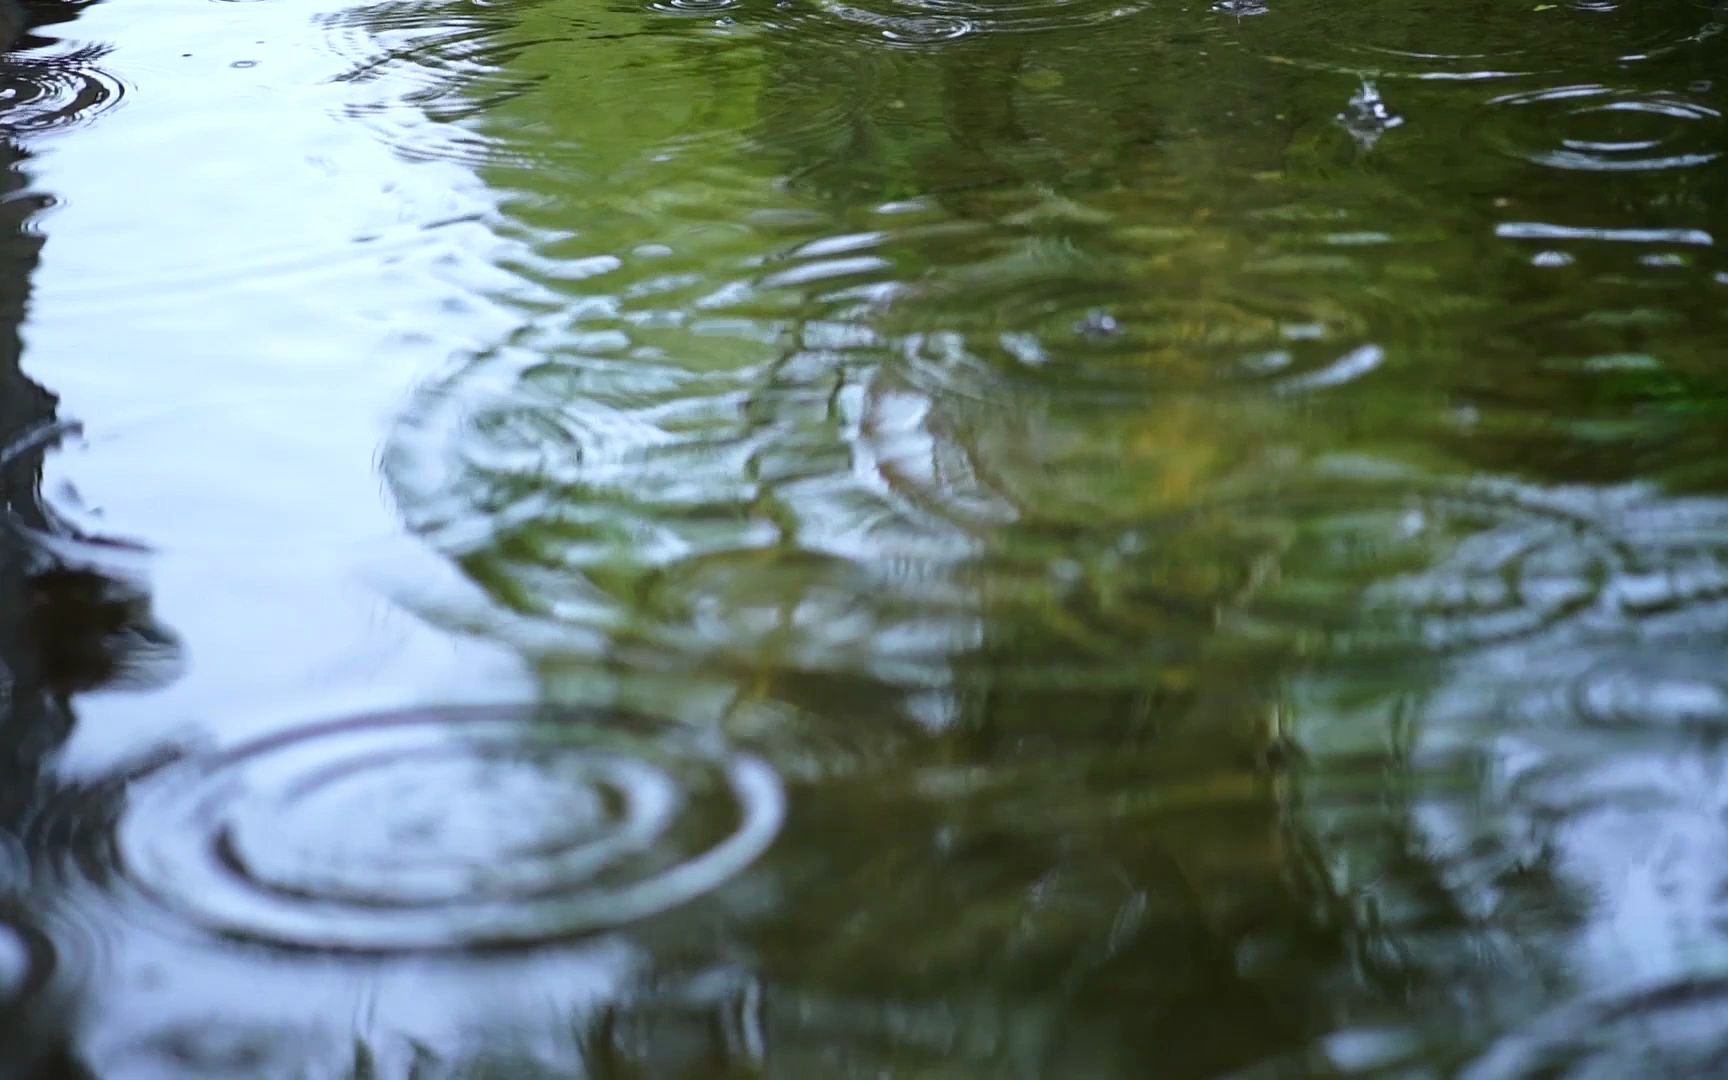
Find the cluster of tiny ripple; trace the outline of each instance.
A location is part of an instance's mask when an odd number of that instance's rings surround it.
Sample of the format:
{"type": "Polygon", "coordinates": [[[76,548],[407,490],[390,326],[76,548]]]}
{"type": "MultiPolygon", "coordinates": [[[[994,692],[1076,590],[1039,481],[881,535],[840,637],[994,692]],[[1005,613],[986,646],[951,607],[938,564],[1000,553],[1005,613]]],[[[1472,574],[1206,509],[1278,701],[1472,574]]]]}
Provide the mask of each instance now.
{"type": "Polygon", "coordinates": [[[1516,87],[1488,97],[1464,85],[1447,90],[1452,102],[1472,101],[1484,111],[1480,137],[1507,154],[1546,167],[1588,171],[1641,171],[1696,167],[1718,159],[1723,113],[1712,99],[1709,79],[1686,86],[1669,77],[1655,90],[1632,80],[1649,63],[1705,56],[1702,46],[1725,29],[1718,12],[1703,5],[1656,8],[1649,4],[1582,1],[1568,4],[1492,6],[1465,12],[1439,8],[1427,13],[1394,4],[1341,7],[1300,2],[1272,5],[1266,17],[1244,21],[1237,32],[1241,44],[1269,60],[1380,81],[1408,80],[1468,84],[1487,80],[1516,87]],[[1627,81],[1606,84],[1584,81],[1608,69],[1627,81]]]}
{"type": "MultiPolygon", "coordinates": [[[[698,370],[591,356],[566,366],[517,357],[517,375],[493,383],[470,371],[425,396],[385,462],[413,527],[461,562],[504,608],[540,631],[562,628],[574,650],[644,645],[764,666],[847,668],[910,676],[987,645],[989,626],[1036,627],[1091,652],[1101,675],[1150,641],[1197,640],[1220,630],[1242,640],[1338,655],[1437,655],[1528,637],[1635,596],[1641,579],[1612,530],[1519,487],[1438,483],[1278,485],[1265,493],[1195,501],[1188,491],[1253,463],[1252,448],[1215,460],[1183,456],[1182,428],[1147,442],[1144,414],[1122,405],[1079,407],[1017,391],[951,357],[937,379],[861,366],[855,350],[826,351],[806,346],[731,369],[698,370]]],[[[1162,421],[1205,424],[1210,413],[1200,408],[1162,421]]]]}
{"type": "Polygon", "coordinates": [[[1221,626],[1243,639],[1311,654],[1445,655],[1530,637],[1622,600],[1637,579],[1618,537],[1528,488],[1446,483],[1269,485],[1265,495],[1195,499],[1258,465],[1254,417],[1299,399],[1337,397],[1443,347],[1469,301],[1419,277],[1406,284],[1393,265],[1428,252],[1432,228],[1372,231],[1356,210],[1284,205],[1254,189],[1241,231],[1152,223],[1132,191],[1057,198],[1024,189],[983,194],[957,207],[935,197],[883,205],[841,233],[824,214],[740,200],[733,229],[702,229],[711,208],[694,187],[663,194],[670,244],[591,248],[588,258],[543,263],[583,268],[581,313],[520,334],[513,345],[472,359],[416,397],[393,436],[384,467],[411,528],[456,560],[492,595],[500,623],[481,624],[543,647],[590,653],[670,650],[755,667],[842,669],[929,680],[958,657],[990,648],[993,627],[1033,628],[1065,644],[1048,663],[1069,672],[1079,654],[1100,677],[1150,648],[1197,642],[1221,626]],[[1217,439],[1220,417],[1242,437],[1217,439]]]}
{"type": "Polygon", "coordinates": [[[744,869],[773,842],[783,811],[780,781],[766,764],[685,729],[624,716],[501,707],[371,716],[296,729],[163,769],[134,786],[118,828],[118,856],[130,882],[162,905],[210,933],[287,947],[348,951],[378,951],[517,946],[604,930],[667,910],[715,888],[744,869]]]}

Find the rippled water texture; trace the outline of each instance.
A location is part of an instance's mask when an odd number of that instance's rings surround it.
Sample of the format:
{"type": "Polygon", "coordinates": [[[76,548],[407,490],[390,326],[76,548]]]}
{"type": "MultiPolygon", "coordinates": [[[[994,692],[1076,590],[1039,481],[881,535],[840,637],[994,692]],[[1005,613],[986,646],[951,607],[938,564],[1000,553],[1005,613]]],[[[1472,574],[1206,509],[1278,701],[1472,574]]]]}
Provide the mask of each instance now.
{"type": "Polygon", "coordinates": [[[472,713],[386,716],[296,732],[232,750],[191,770],[170,769],[139,784],[119,839],[122,859],[141,888],[219,932],[273,942],[358,950],[526,943],[605,928],[656,913],[710,890],[760,856],[778,830],[783,799],[773,772],[762,762],[694,744],[694,735],[637,736],[648,749],[631,753],[632,724],[611,716],[546,717],[489,709],[472,713]]]}
{"type": "Polygon", "coordinates": [[[1728,431],[1724,8],[1704,0],[1340,4],[1326,0],[570,0],[112,3],[7,9],[0,73],[0,755],[0,1075],[21,1077],[824,1076],[1708,1076],[1728,1042],[1728,754],[1728,431]]]}

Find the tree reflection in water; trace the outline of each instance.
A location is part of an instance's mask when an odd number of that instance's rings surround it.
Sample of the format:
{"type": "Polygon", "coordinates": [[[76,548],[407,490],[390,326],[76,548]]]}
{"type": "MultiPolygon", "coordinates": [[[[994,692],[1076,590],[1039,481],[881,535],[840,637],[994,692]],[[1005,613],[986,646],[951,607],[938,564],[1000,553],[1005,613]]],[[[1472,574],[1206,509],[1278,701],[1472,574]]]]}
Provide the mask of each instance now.
{"type": "MultiPolygon", "coordinates": [[[[1717,902],[1698,868],[1721,826],[1676,810],[1708,799],[1716,680],[1696,643],[1719,641],[1719,506],[1626,486],[1714,455],[1712,375],[1687,324],[1623,310],[1657,285],[1617,270],[1555,294],[1516,227],[1487,222],[1479,191],[1518,190],[1520,218],[1567,220],[1577,189],[1487,155],[1426,162],[1390,135],[1365,149],[1333,121],[1359,82],[1316,74],[1355,42],[1320,20],[1286,40],[1201,52],[1175,17],[1108,38],[988,32],[930,49],[751,7],[761,47],[688,41],[688,83],[641,81],[673,103],[710,102],[663,197],[676,228],[621,205],[654,175],[655,135],[542,119],[543,152],[585,177],[627,175],[619,190],[494,167],[532,227],[582,221],[585,236],[548,241],[547,260],[619,257],[622,266],[570,290],[615,299],[473,367],[521,371],[516,390],[489,382],[454,447],[413,443],[415,454],[453,458],[448,486],[404,497],[429,536],[494,515],[494,541],[456,548],[508,616],[568,630],[567,653],[536,638],[553,693],[575,693],[595,655],[682,670],[655,645],[694,646],[748,686],[731,721],[807,767],[786,832],[760,870],[786,892],[778,914],[728,934],[737,962],[677,964],[595,1027],[591,1059],[624,1076],[816,1062],[837,1070],[1126,1073],[1153,1059],[1171,1076],[1461,1061],[1554,1001],[1632,978],[1688,977],[1705,955],[1677,945],[1653,956],[1646,927],[1673,922],[1678,943],[1711,938],[1717,902]],[[1589,368],[1573,356],[1626,354],[1660,352],[1691,390],[1589,368]],[[796,197],[774,204],[737,161],[699,158],[732,128],[796,197]],[[797,672],[843,636],[853,674],[797,672]],[[637,270],[621,253],[658,243],[670,268],[637,270]],[[1665,403],[1657,421],[1612,425],[1607,413],[1665,403]],[[1666,837],[1653,864],[1634,838],[1666,837]],[[834,494],[867,469],[874,488],[834,494]],[[734,227],[712,241],[689,221],[734,227]]],[[[588,100],[524,45],[519,95],[468,129],[508,140],[544,100],[588,100]]],[[[1567,22],[1521,63],[1582,62],[1607,48],[1595,26],[1567,22]]],[[[1360,32],[1390,40],[1456,37],[1412,6],[1360,32]]],[[[1380,86],[1433,129],[1448,84],[1380,86]]],[[[1637,221],[1654,210],[1631,185],[1604,185],[1592,213],[1637,221]]],[[[1687,17],[1661,15],[1630,29],[1664,47],[1688,40],[1687,17]]],[[[1691,179],[1655,211],[1678,222],[1710,214],[1691,179]]],[[[1714,326],[1701,272],[1665,300],[1714,326]]],[[[1467,43],[1397,63],[1469,64],[1467,43]]],[[[462,401],[461,374],[434,396],[462,401]]]]}

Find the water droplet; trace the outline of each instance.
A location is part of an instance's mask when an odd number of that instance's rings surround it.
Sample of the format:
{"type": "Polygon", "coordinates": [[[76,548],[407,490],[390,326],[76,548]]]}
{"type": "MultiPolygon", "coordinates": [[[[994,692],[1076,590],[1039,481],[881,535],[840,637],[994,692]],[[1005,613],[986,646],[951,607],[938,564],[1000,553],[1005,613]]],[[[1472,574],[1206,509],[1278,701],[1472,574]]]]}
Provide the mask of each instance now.
{"type": "Polygon", "coordinates": [[[1371,149],[1385,132],[1402,125],[1403,118],[1391,112],[1372,81],[1364,80],[1356,93],[1350,98],[1345,110],[1336,117],[1338,121],[1363,149],[1371,149]]]}

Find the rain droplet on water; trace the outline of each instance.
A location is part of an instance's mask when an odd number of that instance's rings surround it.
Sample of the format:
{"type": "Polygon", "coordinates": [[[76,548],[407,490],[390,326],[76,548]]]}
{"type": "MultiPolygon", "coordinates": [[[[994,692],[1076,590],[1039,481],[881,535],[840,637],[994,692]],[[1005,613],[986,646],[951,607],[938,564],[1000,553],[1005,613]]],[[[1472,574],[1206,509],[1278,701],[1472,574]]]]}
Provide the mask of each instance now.
{"type": "Polygon", "coordinates": [[[1386,132],[1403,124],[1403,118],[1393,113],[1382,98],[1374,82],[1364,79],[1359,89],[1349,100],[1345,109],[1336,119],[1363,149],[1371,149],[1386,132]]]}

